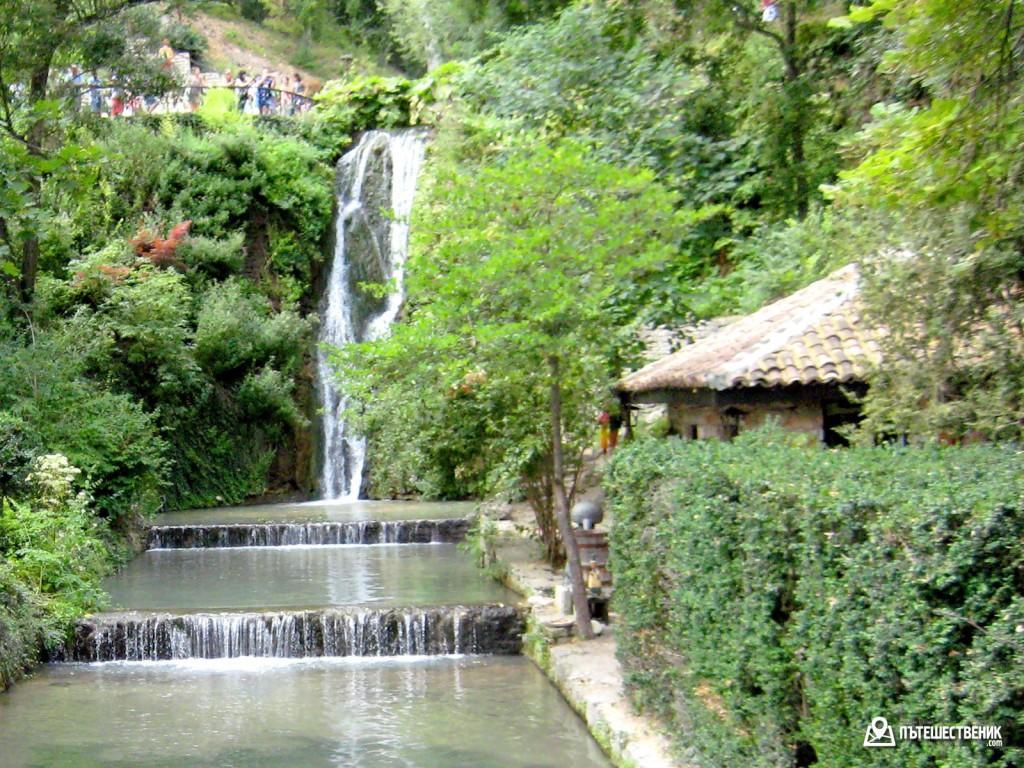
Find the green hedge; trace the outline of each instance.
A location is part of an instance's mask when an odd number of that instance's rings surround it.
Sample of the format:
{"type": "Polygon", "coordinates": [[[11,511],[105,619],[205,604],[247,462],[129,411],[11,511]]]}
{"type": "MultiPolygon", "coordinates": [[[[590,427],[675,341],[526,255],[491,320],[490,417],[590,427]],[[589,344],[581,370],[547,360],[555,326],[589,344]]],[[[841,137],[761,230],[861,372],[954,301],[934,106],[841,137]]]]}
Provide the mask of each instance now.
{"type": "Polygon", "coordinates": [[[788,445],[781,434],[760,434],[728,443],[643,440],[618,453],[604,481],[616,521],[610,547],[620,616],[619,651],[635,701],[665,718],[678,736],[678,747],[705,766],[906,766],[1007,766],[1024,764],[1024,562],[1024,453],[1012,447],[816,450],[788,445]],[[921,724],[992,724],[1001,726],[1005,749],[979,743],[903,742],[895,749],[865,749],[862,744],[869,721],[880,715],[897,726],[921,724]]]}

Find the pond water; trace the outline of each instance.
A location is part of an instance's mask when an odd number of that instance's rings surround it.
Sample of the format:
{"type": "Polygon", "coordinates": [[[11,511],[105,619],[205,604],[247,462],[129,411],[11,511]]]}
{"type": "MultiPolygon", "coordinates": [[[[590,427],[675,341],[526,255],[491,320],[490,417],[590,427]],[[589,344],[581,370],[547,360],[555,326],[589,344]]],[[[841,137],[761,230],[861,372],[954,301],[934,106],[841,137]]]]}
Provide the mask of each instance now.
{"type": "Polygon", "coordinates": [[[356,501],[352,502],[329,501],[316,501],[303,503],[229,507],[158,514],[153,520],[153,525],[182,525],[276,523],[330,521],[387,520],[441,519],[464,517],[472,513],[477,505],[473,502],[356,501]]]}
{"type": "Polygon", "coordinates": [[[345,545],[151,550],[142,554],[105,582],[113,609],[178,612],[280,610],[369,604],[376,607],[497,603],[516,604],[519,597],[484,574],[455,544],[401,544],[397,545],[345,545]]]}
{"type": "Polygon", "coordinates": [[[596,768],[610,765],[575,714],[537,669],[522,657],[424,657],[378,661],[237,659],[233,660],[50,665],[0,698],[0,762],[6,768],[70,766],[331,766],[445,768],[596,768]]]}
{"type": "MultiPolygon", "coordinates": [[[[520,598],[478,570],[470,556],[451,543],[234,547],[212,543],[200,549],[156,549],[144,552],[106,582],[112,607],[132,614],[101,614],[81,620],[63,659],[175,659],[171,660],[50,664],[0,697],[0,765],[4,768],[68,766],[354,766],[361,768],[590,768],[610,765],[581,722],[546,678],[522,656],[464,656],[466,649],[515,654],[523,627],[514,606],[520,598]]],[[[348,504],[281,505],[163,515],[157,523],[185,525],[352,520],[415,520],[463,517],[473,505],[359,502],[348,504]]]]}

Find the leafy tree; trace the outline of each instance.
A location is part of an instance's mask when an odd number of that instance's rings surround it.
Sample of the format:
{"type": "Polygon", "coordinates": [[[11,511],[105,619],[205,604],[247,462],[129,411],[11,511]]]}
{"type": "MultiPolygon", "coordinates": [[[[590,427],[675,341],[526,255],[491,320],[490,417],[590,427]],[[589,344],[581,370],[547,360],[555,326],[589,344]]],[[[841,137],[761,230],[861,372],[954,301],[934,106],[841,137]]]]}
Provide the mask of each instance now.
{"type": "Polygon", "coordinates": [[[91,159],[83,147],[64,137],[65,123],[74,110],[62,111],[58,99],[67,98],[71,106],[77,104],[76,84],[56,75],[57,68],[75,63],[83,72],[105,66],[122,79],[127,87],[148,87],[150,92],[170,86],[169,76],[130,46],[136,30],[128,24],[123,12],[148,0],[90,0],[81,3],[68,0],[1,0],[0,5],[0,148],[5,159],[0,162],[0,175],[18,175],[23,179],[0,196],[0,239],[8,277],[17,276],[20,299],[29,303],[34,293],[40,253],[38,212],[44,180],[58,178],[91,159]]]}
{"type": "Polygon", "coordinates": [[[761,280],[759,247],[767,241],[801,241],[805,214],[820,209],[818,185],[833,181],[840,163],[839,144],[867,113],[863,103],[874,99],[886,81],[875,74],[878,24],[851,30],[829,29],[827,19],[839,6],[815,2],[785,4],[782,20],[763,22],[756,3],[694,2],[667,3],[649,0],[635,3],[576,3],[554,19],[515,31],[503,38],[492,54],[465,67],[457,80],[467,107],[504,122],[495,132],[507,134],[526,127],[550,138],[573,137],[587,141],[604,161],[650,167],[694,212],[677,258],[652,280],[631,287],[634,302],[645,306],[646,319],[654,324],[677,324],[684,318],[746,309],[821,274],[785,254],[771,266],[778,279],[761,280]],[[755,285],[748,292],[745,278],[753,276],[755,285]],[[761,289],[769,281],[773,292],[761,289]]]}
{"type": "Polygon", "coordinates": [[[567,9],[553,21],[519,29],[504,37],[491,56],[475,66],[468,66],[458,78],[460,89],[470,106],[554,138],[571,136],[594,144],[594,148],[606,161],[647,166],[663,174],[674,169],[675,158],[685,154],[685,161],[693,158],[682,150],[688,128],[685,113],[702,80],[692,67],[671,57],[663,56],[639,39],[624,13],[598,5],[582,4],[567,9]]]}
{"type": "Polygon", "coordinates": [[[1014,1],[964,4],[935,0],[888,0],[853,9],[838,25],[867,23],[880,17],[897,44],[884,61],[894,73],[919,80],[925,95],[912,104],[896,103],[879,106],[857,144],[864,156],[859,166],[844,174],[837,193],[840,203],[870,220],[880,256],[869,263],[866,297],[875,322],[887,328],[885,364],[874,378],[867,405],[867,429],[873,433],[910,433],[957,441],[964,436],[1019,439],[1024,418],[1024,199],[1019,148],[1024,140],[1024,81],[1018,59],[1024,46],[1024,19],[1014,1]]]}
{"type": "Polygon", "coordinates": [[[378,0],[378,5],[387,15],[391,35],[403,53],[403,59],[417,67],[429,71],[454,58],[468,58],[487,48],[497,37],[511,26],[542,18],[568,3],[564,0],[534,0],[528,3],[516,0],[378,0]]]}
{"type": "Polygon", "coordinates": [[[835,81],[840,81],[845,89],[851,74],[836,66],[837,61],[858,62],[851,44],[856,32],[829,30],[827,20],[846,5],[825,0],[781,0],[775,4],[777,15],[774,19],[764,18],[757,0],[682,0],[679,21],[694,48],[695,59],[709,72],[713,85],[730,89],[724,98],[736,131],[738,155],[747,155],[762,172],[750,179],[756,183],[746,191],[762,199],[758,201],[784,214],[804,218],[817,194],[817,185],[833,179],[837,164],[835,135],[842,126],[839,111],[828,112],[828,103],[837,97],[835,81]]]}
{"type": "Polygon", "coordinates": [[[477,399],[490,424],[483,432],[477,455],[500,457],[505,473],[513,472],[525,481],[541,527],[548,556],[555,560],[564,545],[573,581],[578,624],[583,637],[591,634],[580,565],[569,518],[570,498],[595,421],[618,369],[617,354],[626,348],[625,315],[613,310],[613,301],[625,283],[660,267],[671,254],[679,223],[674,196],[655,182],[650,172],[622,169],[590,159],[585,146],[564,141],[552,147],[528,145],[512,151],[506,159],[471,171],[446,165],[437,170],[418,205],[408,283],[412,312],[388,340],[358,346],[341,354],[342,378],[370,412],[377,408],[371,394],[379,384],[397,376],[410,399],[426,384],[438,399],[477,399]]]}

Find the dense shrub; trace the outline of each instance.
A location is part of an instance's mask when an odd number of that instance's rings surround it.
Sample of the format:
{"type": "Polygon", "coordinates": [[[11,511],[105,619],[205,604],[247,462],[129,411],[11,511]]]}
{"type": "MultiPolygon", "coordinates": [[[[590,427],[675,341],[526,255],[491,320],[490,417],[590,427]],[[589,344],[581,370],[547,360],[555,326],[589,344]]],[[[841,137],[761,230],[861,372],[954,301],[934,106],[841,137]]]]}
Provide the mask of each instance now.
{"type": "Polygon", "coordinates": [[[310,324],[291,311],[274,312],[265,297],[249,288],[241,280],[230,280],[208,289],[198,314],[195,341],[195,356],[205,369],[218,376],[229,380],[248,370],[271,363],[290,371],[302,356],[310,324]]]}
{"type": "Polygon", "coordinates": [[[0,412],[0,496],[10,496],[24,491],[29,464],[41,450],[39,438],[24,420],[5,412],[0,412]]]}
{"type": "Polygon", "coordinates": [[[1010,447],[908,449],[868,448],[832,452],[790,446],[776,435],[740,438],[736,443],[649,441],[630,446],[617,455],[605,484],[616,521],[611,543],[617,608],[623,619],[619,650],[636,701],[663,714],[706,766],[882,765],[929,766],[1020,765],[1024,720],[1024,470],[1024,454],[1010,447]],[[861,746],[868,723],[882,715],[892,724],[1001,724],[1005,750],[977,743],[907,742],[888,756],[861,746]]]}
{"type": "MultiPolygon", "coordinates": [[[[18,456],[61,451],[83,470],[94,492],[97,510],[121,533],[139,516],[161,507],[196,506],[239,501],[265,492],[270,484],[305,484],[307,479],[269,474],[274,455],[292,452],[307,418],[296,381],[307,375],[301,366],[312,345],[312,314],[332,209],[330,154],[304,138],[303,131],[283,132],[239,114],[231,101],[230,119],[218,120],[215,108],[186,116],[103,122],[77,129],[105,161],[96,168],[95,181],[73,197],[56,185],[45,187],[46,227],[32,332],[12,327],[0,344],[0,408],[27,425],[28,445],[8,423],[0,424],[0,450],[11,453],[11,467],[0,480],[13,494],[18,456]]],[[[320,125],[317,135],[330,136],[329,128],[320,125]]]]}
{"type": "Polygon", "coordinates": [[[12,568],[5,559],[0,558],[0,693],[34,665],[38,657],[40,610],[26,586],[13,575],[12,568]]]}
{"type": "MultiPolygon", "coordinates": [[[[166,477],[165,445],[160,436],[156,417],[144,410],[141,404],[130,396],[109,391],[85,376],[86,364],[83,353],[70,340],[39,332],[31,345],[23,346],[17,343],[0,344],[0,429],[18,430],[3,439],[10,447],[17,433],[18,444],[33,457],[42,453],[60,452],[84,472],[84,478],[94,490],[95,510],[119,530],[130,528],[136,518],[153,512],[159,506],[159,492],[166,477]]],[[[21,498],[29,459],[24,455],[25,462],[4,470],[18,486],[4,492],[21,498]]]]}
{"type": "Polygon", "coordinates": [[[109,571],[119,552],[107,545],[107,526],[95,516],[90,495],[81,488],[82,472],[59,453],[35,456],[24,481],[27,495],[21,503],[0,498],[0,692],[8,686],[35,663],[41,648],[51,648],[62,642],[76,617],[101,607],[106,599],[100,587],[100,578],[109,571]]]}

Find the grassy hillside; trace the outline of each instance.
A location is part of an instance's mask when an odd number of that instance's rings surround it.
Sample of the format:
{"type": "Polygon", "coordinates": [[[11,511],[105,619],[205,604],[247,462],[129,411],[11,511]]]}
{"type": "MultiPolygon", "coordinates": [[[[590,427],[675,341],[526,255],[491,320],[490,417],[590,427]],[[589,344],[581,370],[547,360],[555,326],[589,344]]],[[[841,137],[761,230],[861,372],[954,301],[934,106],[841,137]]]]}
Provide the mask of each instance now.
{"type": "Polygon", "coordinates": [[[243,18],[234,7],[226,3],[210,3],[204,5],[202,10],[191,13],[184,21],[206,38],[207,46],[203,61],[203,69],[222,71],[229,69],[237,73],[241,68],[251,73],[266,69],[283,72],[300,72],[308,82],[321,82],[347,74],[377,74],[394,73],[393,69],[382,63],[347,30],[330,19],[321,20],[319,40],[304,34],[298,20],[282,16],[270,16],[260,23],[243,18]]]}

